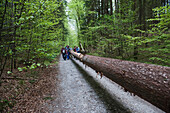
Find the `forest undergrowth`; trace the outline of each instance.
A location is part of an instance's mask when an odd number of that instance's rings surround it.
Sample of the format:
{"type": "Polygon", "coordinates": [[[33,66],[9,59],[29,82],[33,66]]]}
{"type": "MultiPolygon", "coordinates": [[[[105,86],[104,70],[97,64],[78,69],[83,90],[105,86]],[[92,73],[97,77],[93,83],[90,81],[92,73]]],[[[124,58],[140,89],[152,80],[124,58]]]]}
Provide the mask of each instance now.
{"type": "Polygon", "coordinates": [[[42,68],[40,67],[33,70],[29,70],[20,72],[16,69],[12,74],[8,74],[5,71],[0,82],[0,96],[1,94],[0,101],[0,112],[4,113],[11,112],[15,112],[19,113],[28,112],[26,113],[33,112],[40,112],[42,113],[48,111],[47,105],[46,107],[45,105],[46,103],[50,103],[57,95],[56,90],[56,84],[57,80],[56,76],[58,72],[57,66],[58,64],[58,58],[57,58],[50,63],[52,64],[46,67],[47,68],[42,68]]]}

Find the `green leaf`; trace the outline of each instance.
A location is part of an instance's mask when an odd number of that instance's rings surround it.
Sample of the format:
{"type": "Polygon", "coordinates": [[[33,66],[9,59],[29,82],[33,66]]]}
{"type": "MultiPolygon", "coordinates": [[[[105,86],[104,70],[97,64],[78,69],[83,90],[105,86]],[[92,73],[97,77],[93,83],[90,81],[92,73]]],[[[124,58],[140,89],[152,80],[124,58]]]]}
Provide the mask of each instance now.
{"type": "Polygon", "coordinates": [[[21,17],[22,18],[19,18],[20,21],[24,21],[25,19],[21,17]]]}
{"type": "Polygon", "coordinates": [[[19,72],[20,71],[22,71],[24,70],[20,67],[18,67],[19,72]]]}
{"type": "Polygon", "coordinates": [[[40,66],[42,64],[38,63],[37,62],[37,66],[40,66]]]}
{"type": "Polygon", "coordinates": [[[12,72],[11,71],[7,71],[7,74],[11,74],[12,72]]]}

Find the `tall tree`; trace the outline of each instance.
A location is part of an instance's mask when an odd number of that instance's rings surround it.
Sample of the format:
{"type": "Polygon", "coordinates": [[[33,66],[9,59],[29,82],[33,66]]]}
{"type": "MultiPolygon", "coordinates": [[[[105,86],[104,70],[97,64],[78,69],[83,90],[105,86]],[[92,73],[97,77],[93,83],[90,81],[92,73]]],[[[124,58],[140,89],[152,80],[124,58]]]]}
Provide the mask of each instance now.
{"type": "Polygon", "coordinates": [[[110,0],[110,15],[113,15],[113,5],[112,0],[110,0]]]}

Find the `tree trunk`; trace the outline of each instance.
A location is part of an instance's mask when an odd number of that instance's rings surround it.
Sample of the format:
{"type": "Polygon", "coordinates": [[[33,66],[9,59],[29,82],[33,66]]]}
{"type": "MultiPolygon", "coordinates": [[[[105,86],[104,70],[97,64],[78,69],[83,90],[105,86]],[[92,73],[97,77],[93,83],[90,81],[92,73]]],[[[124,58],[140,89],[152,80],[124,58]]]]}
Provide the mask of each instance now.
{"type": "Polygon", "coordinates": [[[140,29],[142,29],[142,0],[139,0],[139,19],[140,29]]]}
{"type": "MultiPolygon", "coordinates": [[[[13,35],[14,34],[13,40],[14,38],[14,49],[13,47],[14,55],[14,60],[13,58],[14,62],[14,69],[18,68],[16,66],[16,31],[17,27],[15,25],[14,31],[13,35]]],[[[14,3],[14,17],[16,17],[16,3],[14,3]]],[[[16,18],[14,18],[14,24],[16,24],[16,18]]]]}
{"type": "Polygon", "coordinates": [[[101,10],[100,5],[100,0],[98,0],[98,6],[97,4],[98,10],[98,18],[100,18],[101,11],[100,8],[101,10]]]}
{"type": "Polygon", "coordinates": [[[110,15],[113,15],[113,5],[112,0],[110,0],[110,15]]]}
{"type": "Polygon", "coordinates": [[[92,68],[97,72],[101,74],[101,78],[103,75],[105,76],[122,86],[125,90],[135,94],[146,100],[168,113],[170,112],[170,86],[169,82],[170,78],[170,67],[158,66],[157,65],[141,63],[115,59],[100,57],[88,55],[85,55],[71,51],[70,52],[81,61],[88,66],[92,68]]]}
{"type": "Polygon", "coordinates": [[[133,55],[135,60],[139,59],[138,58],[138,55],[137,57],[138,53],[138,47],[136,43],[136,40],[134,40],[134,55],[133,55]]]}
{"type": "Polygon", "coordinates": [[[101,0],[101,13],[103,17],[104,14],[104,0],[101,0]]]}
{"type": "Polygon", "coordinates": [[[108,0],[105,0],[105,14],[109,14],[108,8],[109,10],[108,0]]]}
{"type": "Polygon", "coordinates": [[[146,16],[146,8],[145,10],[146,4],[146,0],[143,0],[143,9],[142,7],[143,11],[143,17],[142,15],[143,19],[143,23],[142,21],[143,25],[143,30],[146,30],[146,20],[145,22],[146,16]]]}
{"type": "MultiPolygon", "coordinates": [[[[0,78],[4,70],[7,60],[7,56],[5,56],[5,58],[4,63],[0,63],[4,65],[1,65],[0,76],[0,78]]],[[[9,46],[7,50],[8,52],[9,50],[9,46]]]]}
{"type": "MultiPolygon", "coordinates": [[[[11,72],[13,72],[13,69],[14,65],[13,67],[14,63],[13,60],[14,62],[14,42],[12,42],[11,47],[12,51],[11,62],[11,72]]],[[[12,13],[11,14],[12,26],[16,24],[14,23],[15,19],[14,10],[14,5],[13,0],[12,1],[12,7],[11,5],[12,12],[11,10],[12,13]]],[[[14,41],[15,36],[13,36],[11,41],[14,41]]],[[[14,31],[15,33],[15,30],[14,31]]]]}
{"type": "Polygon", "coordinates": [[[114,1],[115,5],[115,11],[117,14],[117,0],[114,1]]]}
{"type": "Polygon", "coordinates": [[[1,22],[0,31],[0,44],[2,40],[1,37],[1,30],[2,30],[5,17],[6,13],[7,5],[7,0],[6,0],[5,5],[4,13],[3,14],[1,22]]]}

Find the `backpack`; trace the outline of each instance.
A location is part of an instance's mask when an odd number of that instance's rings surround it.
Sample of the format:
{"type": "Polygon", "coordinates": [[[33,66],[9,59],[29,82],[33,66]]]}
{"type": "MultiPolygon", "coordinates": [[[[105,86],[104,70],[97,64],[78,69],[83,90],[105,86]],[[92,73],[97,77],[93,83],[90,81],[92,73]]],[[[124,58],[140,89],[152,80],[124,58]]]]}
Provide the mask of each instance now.
{"type": "Polygon", "coordinates": [[[65,49],[64,50],[63,48],[62,53],[65,53],[65,49]]]}

